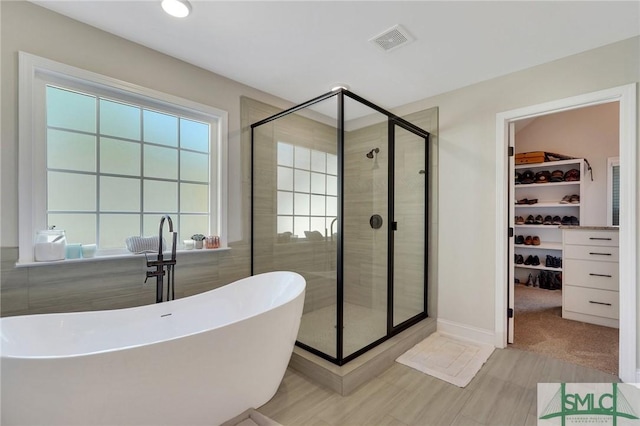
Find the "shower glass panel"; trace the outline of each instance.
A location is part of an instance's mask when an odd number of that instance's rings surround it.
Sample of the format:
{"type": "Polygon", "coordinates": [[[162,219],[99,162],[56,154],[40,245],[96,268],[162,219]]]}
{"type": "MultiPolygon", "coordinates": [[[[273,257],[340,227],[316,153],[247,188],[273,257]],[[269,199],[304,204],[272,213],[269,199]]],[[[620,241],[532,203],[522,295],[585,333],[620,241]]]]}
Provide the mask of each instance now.
{"type": "MultiPolygon", "coordinates": [[[[337,129],[335,120],[311,118],[307,109],[281,117],[254,129],[253,160],[253,263],[254,273],[278,270],[294,271],[303,275],[307,282],[305,303],[298,341],[336,358],[336,335],[337,275],[336,268],[338,185],[337,180],[337,129]]],[[[336,98],[332,97],[321,102],[317,107],[336,110],[336,98]]]]}
{"type": "Polygon", "coordinates": [[[344,320],[343,329],[344,336],[343,355],[348,356],[387,335],[387,309],[388,203],[388,160],[389,156],[388,131],[388,121],[385,115],[350,98],[345,98],[344,105],[345,117],[350,117],[353,111],[357,110],[359,115],[366,115],[374,124],[363,126],[345,126],[344,137],[344,224],[343,251],[344,320]],[[381,227],[370,223],[373,215],[378,215],[382,220],[381,227]]]}
{"type": "Polygon", "coordinates": [[[428,133],[347,90],[342,89],[326,94],[251,125],[251,273],[256,274],[278,270],[299,272],[307,282],[304,310],[297,341],[299,346],[340,366],[426,317],[426,251],[427,157],[428,133]]]}
{"type": "Polygon", "coordinates": [[[394,234],[393,323],[394,327],[425,311],[426,271],[426,229],[427,171],[426,144],[424,138],[399,126],[393,126],[395,135],[394,184],[394,219],[396,223],[396,230],[394,234]]]}

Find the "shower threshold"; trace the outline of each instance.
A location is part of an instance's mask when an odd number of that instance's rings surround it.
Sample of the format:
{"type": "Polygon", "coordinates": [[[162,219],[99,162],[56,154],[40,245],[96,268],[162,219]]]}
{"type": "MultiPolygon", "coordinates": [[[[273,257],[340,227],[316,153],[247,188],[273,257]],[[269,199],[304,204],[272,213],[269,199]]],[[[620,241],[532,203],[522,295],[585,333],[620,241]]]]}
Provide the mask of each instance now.
{"type": "Polygon", "coordinates": [[[357,388],[383,372],[392,365],[397,357],[436,331],[436,319],[428,317],[377,346],[343,366],[336,365],[297,346],[295,347],[289,363],[289,367],[303,374],[316,383],[324,386],[343,396],[349,395],[357,388]]]}

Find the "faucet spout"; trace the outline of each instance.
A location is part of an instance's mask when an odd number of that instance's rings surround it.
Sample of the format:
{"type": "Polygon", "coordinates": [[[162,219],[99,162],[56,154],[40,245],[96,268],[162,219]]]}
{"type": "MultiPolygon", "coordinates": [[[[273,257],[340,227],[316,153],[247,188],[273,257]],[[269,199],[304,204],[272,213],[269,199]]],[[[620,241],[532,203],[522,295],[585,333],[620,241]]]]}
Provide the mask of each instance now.
{"type": "Polygon", "coordinates": [[[163,298],[164,276],[167,275],[167,290],[166,299],[167,301],[175,299],[174,280],[175,282],[174,272],[176,260],[177,232],[174,231],[172,220],[169,215],[165,215],[160,219],[159,232],[159,243],[157,259],[154,261],[147,261],[147,267],[155,267],[155,271],[151,270],[146,273],[147,278],[156,276],[156,303],[164,302],[163,298]],[[165,220],[168,222],[169,231],[172,235],[172,242],[171,255],[170,259],[165,260],[163,250],[163,231],[165,220]]]}

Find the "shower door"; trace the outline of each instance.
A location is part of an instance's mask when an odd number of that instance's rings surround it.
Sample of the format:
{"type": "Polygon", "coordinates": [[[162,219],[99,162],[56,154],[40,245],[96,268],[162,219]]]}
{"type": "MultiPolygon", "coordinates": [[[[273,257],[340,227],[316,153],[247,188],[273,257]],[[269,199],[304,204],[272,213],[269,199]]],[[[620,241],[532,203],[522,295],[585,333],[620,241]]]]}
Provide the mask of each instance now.
{"type": "Polygon", "coordinates": [[[393,218],[390,235],[390,250],[393,254],[390,264],[390,283],[391,287],[389,305],[391,328],[395,329],[404,323],[425,313],[426,309],[427,235],[427,197],[428,180],[427,171],[428,135],[402,123],[397,123],[392,120],[390,126],[393,137],[394,157],[390,173],[393,178],[393,202],[390,206],[389,216],[393,218]]]}
{"type": "Polygon", "coordinates": [[[297,339],[298,346],[339,365],[346,363],[426,317],[427,256],[428,152],[429,133],[348,91],[342,90],[323,95],[251,125],[251,274],[279,270],[299,272],[307,282],[304,310],[297,339]]]}

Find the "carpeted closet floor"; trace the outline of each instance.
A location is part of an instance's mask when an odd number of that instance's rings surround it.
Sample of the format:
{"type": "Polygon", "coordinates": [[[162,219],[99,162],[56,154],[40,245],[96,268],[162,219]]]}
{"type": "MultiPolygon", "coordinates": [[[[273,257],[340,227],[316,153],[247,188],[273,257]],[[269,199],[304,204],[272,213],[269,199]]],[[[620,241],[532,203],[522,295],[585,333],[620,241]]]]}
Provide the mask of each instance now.
{"type": "Polygon", "coordinates": [[[539,353],[580,365],[593,368],[614,375],[618,375],[618,329],[569,320],[562,318],[562,294],[560,290],[548,290],[516,284],[515,291],[514,342],[512,346],[519,349],[539,353]]]}

